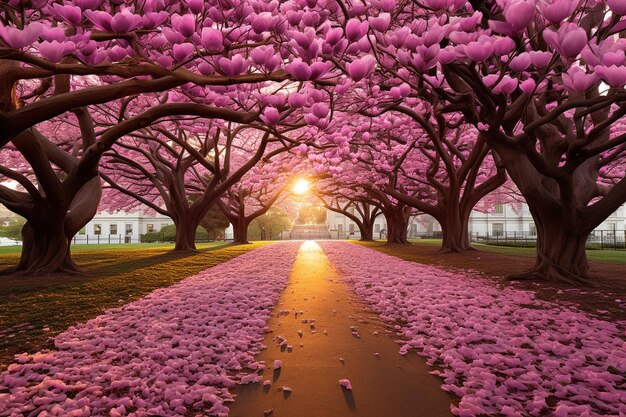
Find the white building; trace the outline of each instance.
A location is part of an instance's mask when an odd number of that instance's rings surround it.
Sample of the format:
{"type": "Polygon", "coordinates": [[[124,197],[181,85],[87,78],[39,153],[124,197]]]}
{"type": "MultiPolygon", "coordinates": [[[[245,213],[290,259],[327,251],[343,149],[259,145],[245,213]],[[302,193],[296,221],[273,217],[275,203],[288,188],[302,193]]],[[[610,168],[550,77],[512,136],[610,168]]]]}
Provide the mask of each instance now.
{"type": "MultiPolygon", "coordinates": [[[[148,233],[160,231],[162,227],[172,225],[173,221],[168,217],[157,213],[151,214],[147,214],[141,211],[129,213],[120,211],[114,213],[102,212],[98,213],[73,239],[73,244],[82,244],[135,243],[139,243],[141,235],[148,233]]],[[[225,240],[233,239],[233,230],[231,224],[225,231],[225,240]]]]}
{"type": "Polygon", "coordinates": [[[170,225],[174,223],[169,217],[158,214],[146,214],[140,211],[129,213],[119,211],[112,213],[102,212],[95,215],[93,219],[75,236],[73,243],[79,244],[86,243],[136,243],[140,242],[140,236],[146,233],[159,231],[164,226],[170,225]]]}
{"type": "MultiPolygon", "coordinates": [[[[523,204],[516,205],[498,204],[493,213],[487,213],[472,211],[469,223],[470,234],[482,236],[507,236],[532,237],[536,236],[535,225],[527,205],[523,204]]],[[[427,215],[422,215],[411,218],[408,231],[408,238],[427,237],[437,237],[441,232],[441,227],[435,219],[427,215]]],[[[328,211],[327,222],[333,238],[341,237],[346,238],[352,233],[350,237],[359,238],[360,234],[357,225],[344,215],[328,211]]],[[[600,234],[611,236],[626,236],[626,206],[623,206],[601,223],[591,235],[600,234]]],[[[374,231],[374,239],[384,238],[379,233],[386,230],[386,222],[384,216],[380,215],[376,220],[374,231]]]]}
{"type": "MultiPolygon", "coordinates": [[[[360,231],[357,225],[345,215],[328,210],[327,213],[327,223],[331,237],[334,239],[361,239],[360,231]]],[[[373,233],[373,239],[385,239],[387,227],[385,217],[381,214],[375,219],[373,233]]],[[[416,218],[411,218],[409,225],[409,232],[413,231],[413,234],[417,233],[418,225],[416,218]]],[[[351,213],[358,216],[358,212],[355,211],[351,213]]],[[[410,232],[409,236],[412,236],[410,232]]]]}
{"type": "MultiPolygon", "coordinates": [[[[146,214],[142,212],[127,213],[123,212],[109,213],[103,212],[97,214],[74,239],[73,243],[140,243],[140,236],[146,233],[158,231],[164,226],[174,224],[169,217],[158,214],[146,214]]],[[[534,238],[536,234],[534,222],[526,204],[512,205],[497,205],[492,213],[473,211],[470,217],[469,230],[473,236],[485,236],[515,238],[534,238]]],[[[621,242],[626,236],[626,206],[622,206],[598,227],[591,235],[591,239],[603,239],[617,237],[621,242]]],[[[326,221],[331,238],[336,239],[360,239],[360,232],[356,224],[346,216],[327,210],[326,221]]],[[[408,230],[408,238],[436,238],[441,236],[441,226],[429,215],[420,215],[410,219],[408,230]]],[[[373,239],[385,239],[387,227],[385,217],[381,215],[374,221],[373,239]]],[[[226,240],[233,239],[233,228],[231,224],[225,231],[226,240]]],[[[289,237],[288,231],[284,236],[289,237]]]]}

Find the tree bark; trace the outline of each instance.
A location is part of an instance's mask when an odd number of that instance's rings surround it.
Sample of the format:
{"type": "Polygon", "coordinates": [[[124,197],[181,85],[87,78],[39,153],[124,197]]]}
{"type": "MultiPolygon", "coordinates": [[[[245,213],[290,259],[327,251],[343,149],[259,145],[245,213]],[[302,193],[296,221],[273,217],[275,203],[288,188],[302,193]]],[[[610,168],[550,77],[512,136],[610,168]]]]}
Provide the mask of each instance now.
{"type": "Polygon", "coordinates": [[[44,275],[54,273],[75,273],[79,272],[79,267],[71,260],[70,243],[73,236],[69,236],[65,233],[64,226],[64,220],[61,216],[46,218],[46,222],[33,223],[28,220],[22,229],[23,243],[20,261],[15,271],[27,275],[44,275]]]}
{"type": "Polygon", "coordinates": [[[176,251],[196,251],[195,238],[196,230],[198,226],[197,222],[192,221],[191,217],[179,216],[176,222],[175,220],[176,229],[175,246],[173,250],[176,251]]]}
{"type": "Polygon", "coordinates": [[[547,216],[536,209],[531,210],[536,225],[537,235],[537,254],[535,265],[528,271],[518,274],[511,274],[508,279],[538,279],[556,282],[562,282],[574,285],[587,285],[593,283],[589,278],[589,266],[586,254],[586,243],[589,233],[564,222],[556,216],[547,216]]]}
{"type": "Polygon", "coordinates": [[[368,224],[367,222],[363,222],[359,225],[360,227],[360,232],[361,236],[360,241],[373,241],[373,224],[368,224]]]}
{"type": "Polygon", "coordinates": [[[47,198],[33,204],[33,214],[27,216],[27,221],[22,230],[23,243],[21,256],[16,272],[26,275],[42,275],[54,273],[79,273],[81,269],[72,261],[70,249],[71,240],[76,233],[89,222],[96,212],[100,201],[101,191],[100,177],[96,177],[86,182],[69,204],[65,200],[51,201],[47,198]]]}
{"type": "Polygon", "coordinates": [[[536,259],[534,267],[522,273],[509,275],[508,279],[536,279],[578,285],[588,285],[593,283],[589,276],[589,267],[586,255],[585,246],[589,233],[605,218],[598,213],[587,212],[587,203],[592,199],[597,175],[596,169],[591,159],[580,166],[576,172],[558,181],[537,171],[524,153],[517,149],[496,143],[494,147],[504,162],[511,177],[524,197],[534,220],[537,233],[536,259]]]}
{"type": "Polygon", "coordinates": [[[408,230],[408,223],[410,211],[410,207],[403,205],[399,205],[385,211],[384,215],[385,215],[387,222],[387,244],[409,244],[407,237],[408,230]]]}
{"type": "Polygon", "coordinates": [[[460,253],[464,251],[472,249],[469,238],[469,217],[472,210],[464,210],[458,205],[454,204],[445,208],[445,221],[440,221],[442,228],[442,244],[440,250],[441,253],[460,253]]]}
{"type": "Polygon", "coordinates": [[[249,222],[244,219],[239,219],[233,222],[233,235],[235,244],[249,244],[248,237],[248,230],[249,222]]]}

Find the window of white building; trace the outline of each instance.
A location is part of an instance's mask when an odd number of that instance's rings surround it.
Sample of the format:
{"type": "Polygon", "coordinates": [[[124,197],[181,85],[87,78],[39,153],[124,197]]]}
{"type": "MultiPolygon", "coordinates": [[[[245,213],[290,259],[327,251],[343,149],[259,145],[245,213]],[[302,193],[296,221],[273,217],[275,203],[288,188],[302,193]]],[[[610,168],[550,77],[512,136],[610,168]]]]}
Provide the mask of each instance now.
{"type": "Polygon", "coordinates": [[[154,231],[154,224],[147,224],[147,228],[146,226],[147,233],[155,232],[154,231]]]}
{"type": "Polygon", "coordinates": [[[94,234],[97,235],[101,235],[102,226],[99,224],[94,224],[94,234]]]}
{"type": "Polygon", "coordinates": [[[532,224],[529,224],[529,235],[532,236],[536,236],[536,225],[534,223],[530,223],[532,224]]]}
{"type": "Polygon", "coordinates": [[[494,213],[497,214],[504,214],[504,204],[496,204],[495,207],[494,213]]]}
{"type": "Polygon", "coordinates": [[[355,225],[354,224],[350,224],[349,227],[349,233],[354,233],[355,229],[355,225]]]}
{"type": "Polygon", "coordinates": [[[607,223],[607,228],[609,237],[610,236],[614,236],[616,231],[616,223],[607,223]]]}
{"type": "Polygon", "coordinates": [[[492,234],[495,236],[503,236],[504,234],[504,224],[502,223],[493,223],[492,226],[492,234]]]}
{"type": "Polygon", "coordinates": [[[118,225],[116,224],[110,224],[110,235],[117,235],[118,233],[118,225]]]}

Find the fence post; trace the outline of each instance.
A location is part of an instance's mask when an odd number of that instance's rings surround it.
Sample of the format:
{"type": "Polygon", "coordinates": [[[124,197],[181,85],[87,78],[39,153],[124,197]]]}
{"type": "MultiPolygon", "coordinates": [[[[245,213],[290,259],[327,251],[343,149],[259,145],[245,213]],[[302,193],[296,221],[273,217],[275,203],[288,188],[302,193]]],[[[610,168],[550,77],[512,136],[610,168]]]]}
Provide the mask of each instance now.
{"type": "Polygon", "coordinates": [[[86,244],[89,244],[89,236],[87,233],[86,238],[86,244]]]}
{"type": "Polygon", "coordinates": [[[604,250],[604,241],[603,230],[600,231],[601,239],[600,237],[601,243],[601,250],[604,250]]]}
{"type": "Polygon", "coordinates": [[[110,245],[111,241],[111,236],[109,233],[108,238],[108,242],[110,245]]]}
{"type": "Polygon", "coordinates": [[[613,236],[613,245],[612,249],[615,250],[617,249],[617,230],[613,230],[612,232],[613,236]]]}

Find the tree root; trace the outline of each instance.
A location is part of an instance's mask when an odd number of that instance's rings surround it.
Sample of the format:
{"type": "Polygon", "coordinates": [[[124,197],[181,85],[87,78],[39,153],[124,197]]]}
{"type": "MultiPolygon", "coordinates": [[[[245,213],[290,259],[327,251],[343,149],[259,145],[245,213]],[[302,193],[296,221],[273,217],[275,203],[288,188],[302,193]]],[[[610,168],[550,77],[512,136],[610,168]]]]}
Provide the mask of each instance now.
{"type": "Polygon", "coordinates": [[[562,283],[579,287],[584,286],[597,288],[597,283],[592,280],[591,278],[568,271],[552,263],[546,266],[545,261],[540,265],[536,266],[527,271],[522,272],[522,273],[510,274],[506,276],[506,280],[510,281],[519,280],[532,280],[552,282],[562,283]]]}

